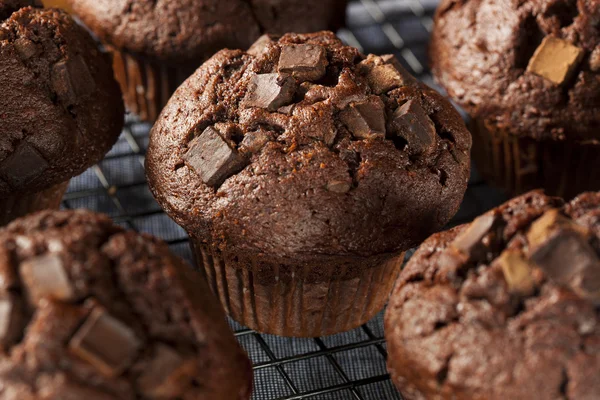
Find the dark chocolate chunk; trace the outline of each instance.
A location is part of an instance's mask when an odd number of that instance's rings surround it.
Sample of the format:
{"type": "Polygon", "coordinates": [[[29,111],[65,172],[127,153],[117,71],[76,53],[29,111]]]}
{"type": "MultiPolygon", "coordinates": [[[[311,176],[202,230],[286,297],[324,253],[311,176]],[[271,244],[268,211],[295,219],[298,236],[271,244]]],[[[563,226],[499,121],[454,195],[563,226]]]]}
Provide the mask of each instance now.
{"type": "Polygon", "coordinates": [[[229,177],[244,168],[248,161],[221,136],[214,127],[209,127],[204,130],[202,134],[195,138],[189,143],[188,149],[182,157],[186,162],[201,178],[204,183],[210,186],[218,186],[229,177]]]}
{"type": "Polygon", "coordinates": [[[379,95],[387,92],[393,89],[407,85],[415,82],[415,78],[407,71],[402,66],[398,60],[392,55],[385,55],[380,58],[383,63],[372,67],[367,74],[367,80],[374,93],[379,95]]]}
{"type": "Polygon", "coordinates": [[[288,74],[281,75],[274,73],[268,74],[259,74],[253,75],[249,84],[247,93],[242,104],[245,107],[256,107],[268,109],[270,111],[274,111],[292,101],[296,87],[295,80],[288,74]]]}
{"type": "Polygon", "coordinates": [[[293,114],[293,111],[295,107],[295,104],[291,104],[283,107],[280,107],[277,111],[282,114],[284,114],[290,116],[293,114]]]}
{"type": "Polygon", "coordinates": [[[547,79],[557,85],[561,84],[569,79],[575,71],[584,55],[584,50],[573,45],[567,41],[562,39],[550,36],[546,36],[535,52],[528,64],[527,71],[535,74],[547,79]]]}
{"type": "Polygon", "coordinates": [[[194,377],[198,374],[196,361],[192,360],[186,360],[171,347],[164,345],[158,345],[155,350],[155,354],[144,371],[137,380],[137,385],[141,393],[149,398],[156,398],[173,399],[182,396],[188,388],[194,377]]]}
{"type": "Polygon", "coordinates": [[[35,303],[44,298],[48,298],[63,301],[71,301],[75,299],[75,293],[61,258],[56,254],[47,254],[24,261],[20,267],[20,274],[29,294],[31,301],[35,303]]]}
{"type": "Polygon", "coordinates": [[[119,375],[123,372],[133,363],[141,344],[133,331],[126,325],[113,317],[100,307],[95,307],[86,320],[70,340],[69,349],[76,355],[91,364],[102,374],[108,377],[114,377],[119,375]]]}
{"type": "Polygon", "coordinates": [[[282,48],[278,68],[279,72],[289,73],[295,78],[300,81],[315,81],[321,78],[325,75],[328,63],[325,49],[319,45],[300,44],[296,45],[286,45],[282,48]]]}
{"type": "Polygon", "coordinates": [[[347,193],[351,188],[351,183],[347,181],[343,181],[336,180],[328,182],[327,186],[327,190],[331,192],[338,193],[347,193]]]}
{"type": "Polygon", "coordinates": [[[70,106],[76,104],[80,98],[89,95],[95,91],[95,82],[85,61],[82,56],[75,56],[59,62],[53,66],[51,78],[52,86],[59,98],[65,105],[70,106]]]}
{"type": "Polygon", "coordinates": [[[361,139],[377,136],[385,136],[386,131],[385,126],[385,107],[382,100],[378,97],[372,97],[367,100],[350,104],[349,106],[340,113],[340,118],[354,137],[361,139]]]}
{"type": "Polygon", "coordinates": [[[471,259],[476,258],[481,255],[482,250],[484,250],[486,246],[483,242],[484,238],[493,231],[494,226],[499,219],[497,215],[493,214],[485,214],[475,219],[465,230],[464,230],[456,237],[452,243],[452,247],[467,255],[471,259]]]}
{"type": "Polygon", "coordinates": [[[533,277],[533,266],[524,256],[521,252],[514,250],[505,250],[496,261],[500,265],[509,289],[512,292],[524,296],[528,296],[534,293],[535,289],[535,281],[533,277]]]}
{"type": "Polygon", "coordinates": [[[269,34],[264,34],[255,41],[247,51],[247,53],[256,57],[260,56],[267,48],[270,44],[274,43],[274,40],[278,40],[276,36],[269,34]]]}
{"type": "Polygon", "coordinates": [[[47,162],[36,149],[27,142],[24,141],[19,144],[15,150],[0,166],[0,173],[13,188],[19,188],[39,176],[50,167],[47,162]]]}
{"type": "Polygon", "coordinates": [[[38,49],[35,43],[30,40],[26,38],[18,38],[14,43],[15,48],[19,55],[22,60],[27,60],[38,54],[38,49]]]}
{"type": "Polygon", "coordinates": [[[22,306],[18,297],[12,294],[8,293],[1,296],[0,299],[0,346],[5,348],[13,344],[20,337],[25,321],[22,306]]]}
{"type": "Polygon", "coordinates": [[[393,115],[391,124],[392,130],[391,134],[404,138],[408,144],[408,151],[415,154],[427,153],[433,151],[437,143],[437,136],[434,123],[424,110],[416,100],[410,100],[395,111],[393,115]]]}

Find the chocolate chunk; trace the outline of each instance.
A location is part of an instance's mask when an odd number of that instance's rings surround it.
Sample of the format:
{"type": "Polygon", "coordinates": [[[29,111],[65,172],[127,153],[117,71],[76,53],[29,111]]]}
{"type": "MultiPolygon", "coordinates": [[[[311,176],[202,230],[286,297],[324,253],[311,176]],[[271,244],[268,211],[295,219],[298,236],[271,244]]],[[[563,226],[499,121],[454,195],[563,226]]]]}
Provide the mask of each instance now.
{"type": "Polygon", "coordinates": [[[249,84],[247,93],[242,103],[243,107],[256,107],[268,109],[270,111],[274,111],[292,101],[296,87],[295,80],[288,74],[281,75],[274,73],[262,74],[253,75],[249,84]]]}
{"type": "Polygon", "coordinates": [[[18,297],[9,293],[3,295],[0,299],[0,346],[5,348],[11,345],[17,341],[22,333],[22,330],[25,322],[22,305],[18,297]]]}
{"type": "Polygon", "coordinates": [[[70,340],[69,349],[76,355],[91,364],[102,374],[108,377],[114,377],[119,375],[133,363],[141,344],[133,331],[127,325],[111,316],[102,307],[95,307],[86,320],[70,340]]]}
{"type": "Polygon", "coordinates": [[[600,46],[597,46],[592,52],[590,56],[590,67],[591,71],[595,72],[599,72],[600,70],[600,46]]]}
{"type": "Polygon", "coordinates": [[[280,107],[277,111],[282,114],[284,114],[290,116],[293,114],[293,111],[295,107],[295,104],[291,104],[283,107],[280,107]]]}
{"type": "Polygon", "coordinates": [[[549,80],[555,84],[559,85],[566,81],[570,78],[577,68],[584,55],[583,49],[577,47],[564,40],[555,37],[547,36],[536,50],[527,67],[527,71],[533,73],[549,80]]]}
{"type": "Polygon", "coordinates": [[[528,296],[533,294],[535,290],[535,281],[533,277],[533,267],[520,251],[513,250],[505,250],[496,261],[500,266],[503,272],[506,281],[510,291],[523,296],[528,296]]]}
{"type": "Polygon", "coordinates": [[[68,276],[61,258],[56,254],[47,254],[24,261],[20,267],[20,274],[29,294],[31,301],[35,303],[44,298],[48,298],[63,301],[71,301],[75,299],[75,293],[68,276]]]}
{"type": "Polygon", "coordinates": [[[243,139],[240,145],[240,150],[246,152],[253,153],[257,153],[270,141],[269,135],[265,132],[259,132],[249,132],[245,134],[243,139]]]}
{"type": "Polygon", "coordinates": [[[587,234],[586,230],[572,220],[563,215],[558,209],[553,209],[546,212],[539,218],[532,223],[527,233],[527,238],[530,250],[535,251],[537,247],[544,244],[552,235],[556,234],[560,231],[568,230],[580,232],[583,235],[587,234]]]}
{"type": "Polygon", "coordinates": [[[85,61],[82,56],[75,56],[59,62],[53,66],[51,78],[52,86],[61,101],[67,106],[71,106],[76,104],[80,98],[87,96],[94,92],[95,88],[95,82],[91,74],[85,61]]]}
{"type": "Polygon", "coordinates": [[[38,54],[38,49],[35,43],[30,40],[26,38],[18,38],[14,43],[15,48],[19,55],[22,60],[27,60],[33,57],[38,54]]]}
{"type": "Polygon", "coordinates": [[[340,118],[354,137],[361,139],[377,136],[385,136],[386,131],[385,126],[385,111],[383,101],[378,97],[372,97],[364,101],[352,103],[340,113],[340,118]]]}
{"type": "Polygon", "coordinates": [[[15,150],[0,166],[0,173],[13,188],[19,188],[36,178],[48,169],[49,165],[37,150],[28,143],[23,141],[19,144],[15,150]]]}
{"type": "Polygon", "coordinates": [[[467,255],[471,259],[478,258],[488,245],[482,241],[488,234],[492,233],[495,225],[499,220],[498,216],[494,214],[485,214],[475,219],[465,230],[464,230],[456,237],[452,243],[452,247],[467,255]]]}
{"type": "Polygon", "coordinates": [[[183,158],[194,171],[199,174],[203,182],[210,186],[218,186],[222,183],[229,177],[244,168],[248,161],[241,155],[212,127],[207,127],[202,134],[191,141],[183,158]]]}
{"type": "Polygon", "coordinates": [[[277,38],[276,36],[269,34],[264,34],[254,42],[251,46],[247,51],[247,53],[256,57],[260,56],[267,49],[270,44],[274,43],[277,38]]]}
{"type": "Polygon", "coordinates": [[[328,182],[327,186],[327,190],[331,192],[338,193],[347,193],[351,188],[351,183],[346,181],[343,181],[336,180],[328,182]]]}
{"type": "Polygon", "coordinates": [[[156,398],[173,399],[182,396],[187,389],[198,372],[195,360],[186,360],[173,349],[165,345],[158,345],[156,349],[153,357],[144,371],[137,380],[137,385],[141,393],[148,398],[156,398]]]}
{"type": "Polygon", "coordinates": [[[386,93],[393,89],[407,85],[415,82],[415,78],[407,71],[402,66],[398,60],[392,55],[384,55],[379,59],[384,63],[371,67],[367,75],[367,80],[373,92],[378,95],[386,93]]]}
{"type": "Polygon", "coordinates": [[[416,100],[410,100],[395,111],[392,117],[391,128],[392,126],[392,134],[403,138],[408,142],[408,151],[415,154],[428,153],[434,150],[437,143],[437,136],[434,123],[421,106],[416,100]]]}
{"type": "Polygon", "coordinates": [[[296,45],[287,45],[282,48],[278,68],[279,72],[289,73],[295,78],[300,81],[315,81],[321,78],[325,75],[328,63],[325,49],[317,45],[300,44],[296,45]]]}

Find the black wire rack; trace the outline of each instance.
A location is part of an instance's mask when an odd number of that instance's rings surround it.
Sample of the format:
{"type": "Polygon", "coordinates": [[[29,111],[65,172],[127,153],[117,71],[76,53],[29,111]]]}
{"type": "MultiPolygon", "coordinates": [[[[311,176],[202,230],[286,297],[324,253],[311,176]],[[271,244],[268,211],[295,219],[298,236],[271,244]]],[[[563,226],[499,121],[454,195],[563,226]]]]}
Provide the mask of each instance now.
{"type": "MultiPolygon", "coordinates": [[[[238,340],[248,353],[254,364],[255,378],[255,391],[252,400],[290,400],[294,399],[337,400],[347,399],[366,400],[402,399],[391,383],[385,367],[386,346],[383,336],[382,312],[376,318],[360,328],[343,334],[313,339],[292,339],[260,334],[245,328],[232,321],[231,326],[238,340]]],[[[153,234],[166,240],[174,252],[193,262],[186,233],[163,213],[148,189],[143,168],[144,156],[148,143],[149,124],[140,123],[129,117],[119,141],[104,160],[72,181],[63,203],[63,208],[87,208],[108,214],[123,227],[153,234]]],[[[347,43],[367,53],[384,54],[394,53],[405,66],[426,83],[435,86],[428,71],[427,46],[432,24],[432,16],[438,0],[353,0],[347,8],[347,27],[339,31],[339,36],[347,43]]],[[[474,171],[462,206],[452,224],[464,223],[501,202],[505,199],[500,192],[487,187],[474,171]]]]}

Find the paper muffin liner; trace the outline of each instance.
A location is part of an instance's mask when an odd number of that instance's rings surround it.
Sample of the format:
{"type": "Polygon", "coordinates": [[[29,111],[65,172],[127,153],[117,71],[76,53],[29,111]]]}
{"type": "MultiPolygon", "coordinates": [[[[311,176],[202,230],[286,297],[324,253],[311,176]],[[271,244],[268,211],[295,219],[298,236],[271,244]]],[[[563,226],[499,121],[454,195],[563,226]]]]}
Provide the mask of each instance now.
{"type": "Polygon", "coordinates": [[[204,272],[213,292],[218,296],[226,312],[235,320],[241,324],[259,332],[291,337],[316,337],[334,334],[354,329],[367,322],[383,309],[403,264],[404,252],[373,267],[368,268],[349,279],[343,279],[344,272],[331,268],[332,272],[315,283],[308,282],[305,278],[313,267],[305,266],[300,273],[290,279],[282,276],[276,263],[271,266],[274,278],[270,284],[260,283],[257,277],[260,268],[264,273],[264,265],[236,263],[197,240],[191,239],[191,243],[199,268],[204,272]]]}
{"type": "Polygon", "coordinates": [[[109,50],[112,56],[115,76],[121,87],[127,109],[144,121],[154,122],[176,89],[193,73],[195,68],[188,66],[172,66],[156,61],[149,60],[110,48],[109,50]]]}
{"type": "Polygon", "coordinates": [[[69,180],[39,192],[26,194],[16,194],[12,196],[0,199],[0,226],[4,226],[15,219],[39,211],[49,209],[59,209],[63,197],[69,184],[69,180]]]}
{"type": "Polygon", "coordinates": [[[472,158],[479,172],[484,179],[505,190],[512,196],[524,193],[532,189],[543,188],[547,194],[571,199],[582,192],[600,190],[600,172],[597,167],[600,159],[600,143],[591,141],[585,142],[550,140],[538,140],[515,136],[506,129],[496,126],[491,120],[473,119],[470,126],[473,137],[472,158]]]}

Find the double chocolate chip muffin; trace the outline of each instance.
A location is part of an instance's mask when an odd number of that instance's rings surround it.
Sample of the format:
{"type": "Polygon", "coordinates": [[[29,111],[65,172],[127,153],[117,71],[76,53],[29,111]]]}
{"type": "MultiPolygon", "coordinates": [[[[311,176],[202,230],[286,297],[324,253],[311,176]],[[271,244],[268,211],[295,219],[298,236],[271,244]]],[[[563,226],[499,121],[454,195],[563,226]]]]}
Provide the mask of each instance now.
{"type": "Polygon", "coordinates": [[[34,1],[16,0],[0,0],[0,86],[2,90],[0,97],[0,225],[18,217],[37,210],[58,207],[70,179],[100,160],[116,141],[123,125],[124,109],[120,91],[108,61],[98,50],[92,38],[67,15],[61,11],[28,7],[34,1]]]}
{"type": "Polygon", "coordinates": [[[122,87],[128,109],[145,120],[154,121],[176,88],[199,67],[201,63],[218,51],[225,48],[248,48],[262,33],[311,32],[327,29],[337,29],[344,22],[346,0],[139,0],[67,0],[69,8],[112,50],[116,76],[122,87]]]}
{"type": "Polygon", "coordinates": [[[392,295],[385,317],[385,333],[389,353],[388,366],[394,382],[407,400],[433,399],[597,399],[600,393],[600,250],[600,193],[585,193],[566,205],[559,199],[534,191],[512,200],[465,225],[434,235],[423,244],[402,272],[392,295]]]}
{"type": "Polygon", "coordinates": [[[518,194],[541,187],[550,194],[571,198],[585,190],[600,190],[600,174],[596,165],[600,156],[600,29],[600,4],[597,0],[583,1],[559,0],[442,0],[437,11],[430,50],[434,75],[447,90],[450,96],[466,109],[473,119],[471,126],[473,135],[473,159],[482,176],[512,194],[518,194]]]}
{"type": "Polygon", "coordinates": [[[265,36],[247,51],[223,50],[208,61],[177,90],[152,130],[145,167],[152,192],[167,213],[189,233],[196,252],[196,258],[225,307],[236,320],[259,331],[290,336],[318,336],[348,330],[362,324],[383,308],[403,260],[403,252],[446,224],[458,208],[466,188],[469,170],[470,137],[460,116],[440,94],[415,80],[392,55],[364,57],[354,48],[345,45],[330,32],[310,34],[288,34],[280,38],[265,36]]]}
{"type": "Polygon", "coordinates": [[[113,224],[106,216],[83,211],[44,211],[13,222],[0,233],[0,395],[3,400],[98,400],[123,399],[249,400],[251,385],[250,363],[231,334],[218,301],[212,297],[205,281],[179,258],[170,253],[166,244],[152,237],[125,230],[113,224]]]}

